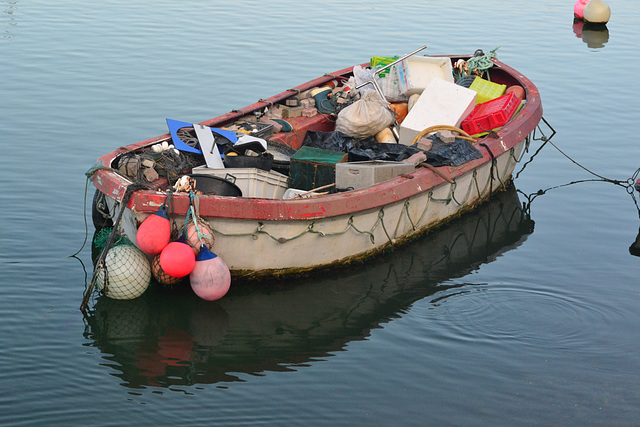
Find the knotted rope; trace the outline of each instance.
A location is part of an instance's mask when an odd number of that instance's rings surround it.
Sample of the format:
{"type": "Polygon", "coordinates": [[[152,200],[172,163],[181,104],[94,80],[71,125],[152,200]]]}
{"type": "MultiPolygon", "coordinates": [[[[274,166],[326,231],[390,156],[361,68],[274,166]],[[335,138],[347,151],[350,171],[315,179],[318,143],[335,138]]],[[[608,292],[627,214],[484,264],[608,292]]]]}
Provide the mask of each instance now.
{"type": "MultiPolygon", "coordinates": [[[[472,73],[475,69],[480,72],[480,74],[489,69],[494,65],[491,59],[497,57],[496,51],[501,47],[499,46],[494,49],[486,53],[481,54],[477,56],[474,56],[467,61],[470,70],[472,73]]],[[[481,50],[475,54],[482,52],[481,50]]]]}

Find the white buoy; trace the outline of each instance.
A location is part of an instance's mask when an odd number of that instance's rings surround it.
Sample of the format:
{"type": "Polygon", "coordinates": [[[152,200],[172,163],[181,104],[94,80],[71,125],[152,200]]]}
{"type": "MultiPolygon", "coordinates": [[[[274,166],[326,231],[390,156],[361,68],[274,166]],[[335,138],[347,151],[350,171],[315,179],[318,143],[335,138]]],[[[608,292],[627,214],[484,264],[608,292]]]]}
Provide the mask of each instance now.
{"type": "Polygon", "coordinates": [[[590,0],[585,6],[583,12],[584,17],[584,21],[595,24],[605,24],[609,21],[611,14],[610,8],[607,3],[602,0],[590,0]]]}
{"type": "Polygon", "coordinates": [[[145,254],[135,246],[123,244],[112,247],[106,255],[104,261],[108,280],[105,280],[105,269],[101,269],[96,279],[96,283],[99,289],[103,291],[107,297],[120,300],[134,299],[143,294],[149,286],[151,275],[150,264],[145,254]]]}

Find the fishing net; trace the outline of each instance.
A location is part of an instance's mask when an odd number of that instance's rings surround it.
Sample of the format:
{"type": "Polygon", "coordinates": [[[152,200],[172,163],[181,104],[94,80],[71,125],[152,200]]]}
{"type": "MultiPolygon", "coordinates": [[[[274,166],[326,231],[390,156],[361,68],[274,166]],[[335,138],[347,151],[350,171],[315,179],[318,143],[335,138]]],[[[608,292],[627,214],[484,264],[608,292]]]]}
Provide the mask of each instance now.
{"type": "Polygon", "coordinates": [[[119,157],[116,162],[116,167],[120,174],[124,175],[134,183],[148,187],[159,178],[163,178],[167,180],[167,184],[171,186],[182,176],[189,173],[193,167],[204,164],[204,160],[202,154],[179,151],[173,148],[169,148],[161,152],[147,151],[142,153],[134,152],[127,153],[119,157]]]}
{"type": "Polygon", "coordinates": [[[191,205],[188,210],[186,217],[184,226],[182,230],[183,235],[186,236],[186,241],[194,250],[196,254],[200,251],[200,247],[203,243],[209,248],[213,248],[214,240],[213,232],[207,221],[199,216],[199,200],[196,194],[191,193],[191,205]]]}
{"type": "Polygon", "coordinates": [[[107,296],[114,299],[125,300],[136,298],[144,293],[149,285],[151,277],[150,263],[145,254],[133,245],[125,244],[111,246],[105,257],[103,266],[98,266],[99,270],[96,279],[96,283],[99,289],[107,296]]]}
{"type": "MultiPolygon", "coordinates": [[[[150,281],[151,271],[148,259],[126,236],[116,233],[114,240],[104,258],[102,265],[97,265],[96,284],[103,293],[110,298],[123,300],[136,298],[146,291],[150,281]]],[[[93,245],[96,250],[102,252],[106,246],[113,230],[112,228],[105,228],[96,232],[93,241],[93,245]]]]}
{"type": "MultiPolygon", "coordinates": [[[[106,227],[96,231],[94,235],[93,242],[94,248],[100,251],[104,250],[105,247],[108,241],[114,227],[106,227]]],[[[133,245],[133,243],[125,236],[117,232],[112,246],[119,245],[133,245]]]]}
{"type": "Polygon", "coordinates": [[[175,285],[181,284],[184,280],[184,278],[179,278],[168,275],[162,268],[160,264],[160,256],[159,254],[153,257],[151,264],[151,268],[154,279],[160,284],[164,286],[171,287],[175,285]]]}

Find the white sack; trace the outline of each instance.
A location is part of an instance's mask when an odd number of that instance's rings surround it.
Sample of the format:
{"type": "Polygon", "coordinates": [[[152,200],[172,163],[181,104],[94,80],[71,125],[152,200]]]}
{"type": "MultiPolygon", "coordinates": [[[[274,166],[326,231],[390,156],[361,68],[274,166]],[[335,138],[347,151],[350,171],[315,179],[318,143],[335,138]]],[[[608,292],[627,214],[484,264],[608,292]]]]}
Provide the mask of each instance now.
{"type": "Polygon", "coordinates": [[[359,100],[348,106],[339,112],[336,122],[336,130],[355,138],[360,139],[375,135],[385,128],[391,125],[394,121],[394,117],[392,113],[388,108],[386,103],[376,91],[366,91],[359,100]]]}

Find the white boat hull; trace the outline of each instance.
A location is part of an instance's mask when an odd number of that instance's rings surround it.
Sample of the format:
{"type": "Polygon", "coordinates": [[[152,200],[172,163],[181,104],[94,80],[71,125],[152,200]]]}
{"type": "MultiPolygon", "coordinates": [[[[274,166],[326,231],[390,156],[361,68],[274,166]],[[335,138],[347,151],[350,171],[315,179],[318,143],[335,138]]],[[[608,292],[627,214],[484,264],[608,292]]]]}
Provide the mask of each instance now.
{"type": "MultiPolygon", "coordinates": [[[[214,233],[215,243],[212,250],[222,258],[235,276],[258,276],[297,273],[356,261],[415,238],[426,231],[444,223],[469,210],[508,183],[525,144],[524,139],[512,148],[495,157],[495,162],[486,162],[474,169],[456,177],[453,184],[446,182],[418,193],[410,197],[382,207],[338,216],[306,220],[264,220],[229,218],[205,218],[214,233]]],[[[149,214],[145,213],[135,213],[128,208],[123,217],[122,226],[126,235],[135,243],[137,227],[149,214]]],[[[185,218],[171,217],[179,229],[183,226],[185,218]]],[[[115,210],[118,205],[110,198],[110,205],[115,210]]]]}

